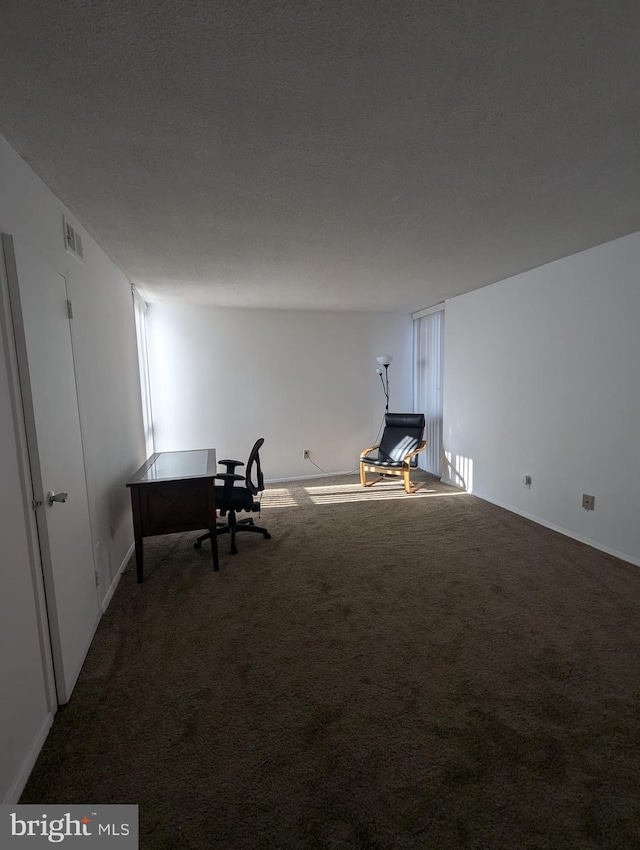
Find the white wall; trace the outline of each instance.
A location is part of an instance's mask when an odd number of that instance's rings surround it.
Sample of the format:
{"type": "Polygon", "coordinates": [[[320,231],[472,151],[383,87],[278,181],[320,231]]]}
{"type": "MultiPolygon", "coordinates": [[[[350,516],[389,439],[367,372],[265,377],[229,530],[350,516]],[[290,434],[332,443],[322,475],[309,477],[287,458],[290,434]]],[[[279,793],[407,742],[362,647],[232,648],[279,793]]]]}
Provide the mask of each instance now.
{"type": "Polygon", "coordinates": [[[322,474],[302,456],[305,448],[310,449],[313,461],[330,472],[356,470],[360,451],[373,443],[384,413],[385,399],[377,373],[376,355],[387,353],[396,358],[390,367],[391,411],[411,410],[412,324],[409,315],[262,310],[240,310],[153,304],[146,313],[155,445],[156,451],[216,447],[221,455],[245,459],[256,437],[264,436],[265,444],[261,456],[267,480],[322,474]]]}
{"type": "MultiPolygon", "coordinates": [[[[83,431],[94,545],[100,540],[100,590],[104,599],[131,547],[133,535],[125,480],[145,458],[132,301],[128,280],[79,225],[84,244],[85,257],[83,265],[65,251],[62,236],[62,214],[78,226],[78,222],[0,136],[0,231],[20,239],[54,270],[67,277],[74,305],[73,336],[77,365],[78,394],[83,431]]],[[[35,625],[35,605],[27,544],[29,532],[16,487],[18,456],[7,381],[6,339],[0,351],[0,431],[2,435],[2,462],[0,466],[0,490],[3,500],[0,516],[3,568],[0,572],[0,622],[12,638],[0,641],[0,680],[3,712],[0,730],[0,800],[19,792],[26,765],[37,751],[48,710],[43,697],[43,672],[35,625]]]]}
{"type": "Polygon", "coordinates": [[[444,447],[476,494],[640,565],[640,534],[638,486],[640,470],[640,233],[636,233],[446,302],[444,447]],[[581,506],[582,493],[595,495],[595,510],[587,513],[581,506]],[[532,489],[523,488],[522,476],[532,475],[532,489]]]}

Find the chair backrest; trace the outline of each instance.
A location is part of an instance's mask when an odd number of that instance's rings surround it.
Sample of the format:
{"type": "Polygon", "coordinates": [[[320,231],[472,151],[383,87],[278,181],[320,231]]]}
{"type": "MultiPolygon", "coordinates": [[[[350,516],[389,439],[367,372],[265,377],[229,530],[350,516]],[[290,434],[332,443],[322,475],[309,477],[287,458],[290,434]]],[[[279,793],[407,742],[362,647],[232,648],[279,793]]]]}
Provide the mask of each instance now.
{"type": "Polygon", "coordinates": [[[264,442],[264,438],[259,438],[255,443],[250,453],[246,468],[246,485],[250,492],[254,495],[264,490],[264,482],[260,460],[259,451],[264,442]],[[255,482],[253,475],[253,469],[255,465],[255,482]]]}
{"type": "MultiPolygon", "coordinates": [[[[423,439],[425,427],[425,416],[421,413],[386,413],[385,418],[385,427],[383,432],[378,455],[383,459],[390,460],[398,463],[404,459],[408,453],[416,449],[423,439]]],[[[413,466],[417,466],[417,458],[415,455],[409,463],[413,466]]]]}

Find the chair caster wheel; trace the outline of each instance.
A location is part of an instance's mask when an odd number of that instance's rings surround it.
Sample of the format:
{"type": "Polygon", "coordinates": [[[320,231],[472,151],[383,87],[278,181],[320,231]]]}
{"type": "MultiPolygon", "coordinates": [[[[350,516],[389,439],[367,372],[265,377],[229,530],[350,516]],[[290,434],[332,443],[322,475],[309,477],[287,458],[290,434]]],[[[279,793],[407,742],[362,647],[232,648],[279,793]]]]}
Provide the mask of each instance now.
{"type": "Polygon", "coordinates": [[[269,539],[271,538],[271,534],[268,532],[264,532],[263,535],[264,539],[269,539]]]}
{"type": "Polygon", "coordinates": [[[202,545],[202,543],[201,542],[196,540],[193,545],[193,548],[197,550],[201,549],[202,545]]]}

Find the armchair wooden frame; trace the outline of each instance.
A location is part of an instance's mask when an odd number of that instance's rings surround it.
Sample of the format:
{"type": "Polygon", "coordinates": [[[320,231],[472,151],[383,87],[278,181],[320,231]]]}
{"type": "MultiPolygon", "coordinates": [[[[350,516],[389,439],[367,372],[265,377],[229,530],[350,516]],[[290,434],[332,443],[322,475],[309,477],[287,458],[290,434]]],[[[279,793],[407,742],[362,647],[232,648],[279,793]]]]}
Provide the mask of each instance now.
{"type": "Polygon", "coordinates": [[[366,455],[380,447],[380,443],[365,449],[361,452],[360,461],[360,480],[363,487],[369,487],[383,479],[386,476],[392,475],[397,476],[402,476],[404,481],[404,489],[407,494],[415,493],[423,483],[412,483],[410,479],[411,459],[426,448],[426,440],[423,440],[416,448],[405,455],[399,466],[395,467],[391,467],[387,465],[378,465],[375,460],[367,460],[366,455]],[[377,477],[373,479],[367,480],[367,472],[379,473],[377,477]]]}

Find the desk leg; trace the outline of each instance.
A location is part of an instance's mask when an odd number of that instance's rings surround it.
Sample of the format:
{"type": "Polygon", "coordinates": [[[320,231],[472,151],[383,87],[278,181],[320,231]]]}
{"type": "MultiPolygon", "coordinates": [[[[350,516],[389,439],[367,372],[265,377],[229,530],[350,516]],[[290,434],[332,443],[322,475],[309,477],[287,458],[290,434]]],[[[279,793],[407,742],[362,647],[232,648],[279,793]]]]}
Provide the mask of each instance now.
{"type": "Polygon", "coordinates": [[[134,534],[137,578],[138,583],[143,583],[143,540],[142,529],[141,500],[139,487],[131,487],[132,507],[134,534]]]}
{"type": "Polygon", "coordinates": [[[216,527],[216,514],[215,497],[214,482],[212,478],[208,483],[208,501],[209,523],[209,529],[211,544],[214,571],[219,571],[219,566],[218,549],[216,527]]]}
{"type": "Polygon", "coordinates": [[[211,544],[213,561],[213,565],[214,571],[219,571],[219,567],[218,548],[217,544],[216,527],[209,529],[211,536],[211,544]]]}

